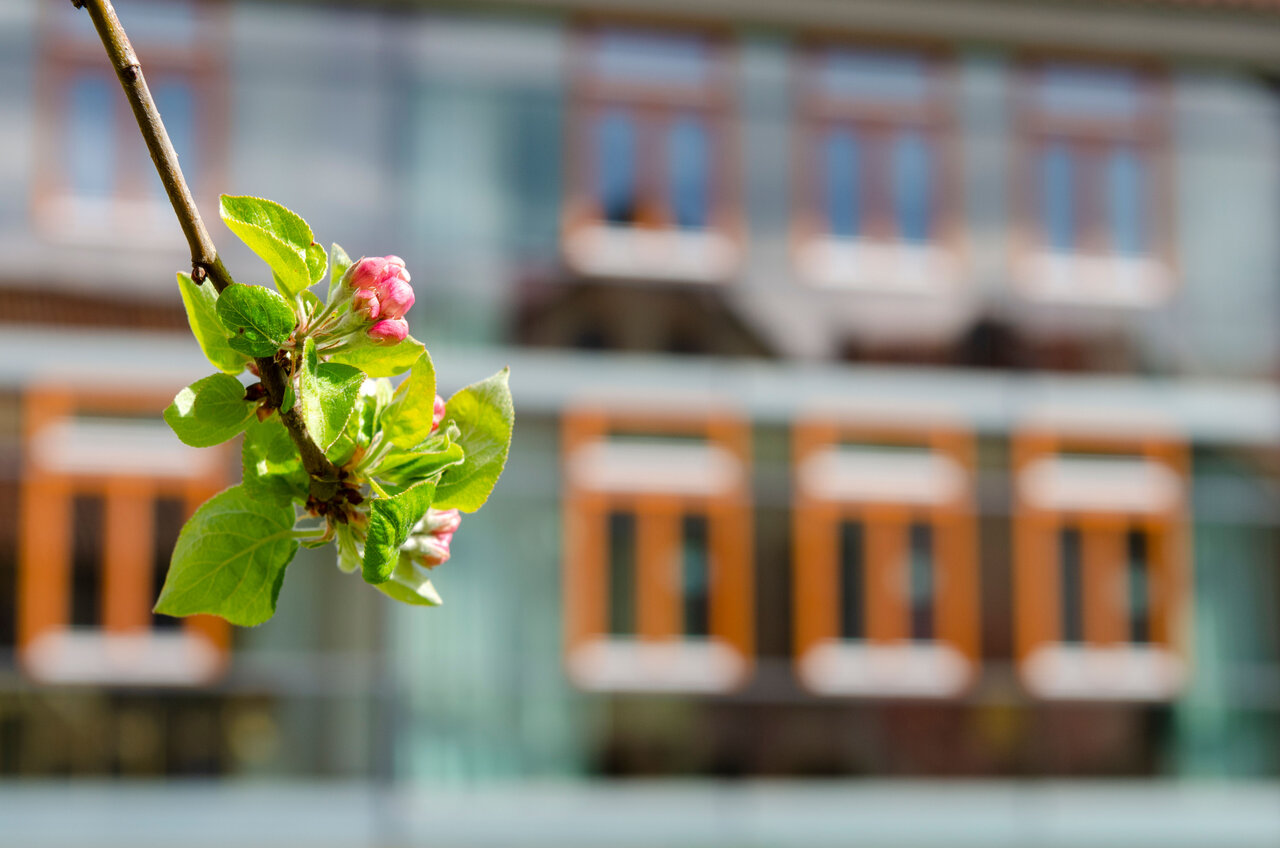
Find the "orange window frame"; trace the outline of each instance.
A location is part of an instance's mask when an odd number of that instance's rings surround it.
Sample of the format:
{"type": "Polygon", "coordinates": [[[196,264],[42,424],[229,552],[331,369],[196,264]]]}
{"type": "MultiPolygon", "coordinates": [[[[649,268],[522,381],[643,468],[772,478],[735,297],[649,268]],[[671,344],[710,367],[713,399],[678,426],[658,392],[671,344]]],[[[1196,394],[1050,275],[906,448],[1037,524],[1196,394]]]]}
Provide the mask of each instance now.
{"type": "Polygon", "coordinates": [[[888,181],[888,142],[893,133],[905,129],[921,131],[936,156],[937,170],[933,180],[930,212],[934,234],[924,243],[956,246],[959,241],[959,161],[955,138],[955,118],[947,88],[950,80],[948,54],[937,46],[912,42],[860,42],[856,40],[812,39],[804,46],[795,61],[796,142],[793,164],[795,208],[792,238],[799,243],[832,235],[824,220],[821,195],[827,178],[817,146],[824,133],[844,127],[874,139],[873,152],[859,172],[860,199],[867,221],[866,232],[858,238],[895,243],[901,240],[894,219],[892,191],[888,181]],[[901,53],[918,56],[925,65],[927,96],[920,102],[861,102],[824,96],[816,81],[824,53],[840,50],[901,53]]]}
{"type": "MultiPolygon", "coordinates": [[[[36,389],[25,394],[23,409],[24,462],[22,479],[18,582],[18,643],[20,654],[26,654],[42,636],[70,630],[73,498],[84,495],[104,498],[104,541],[102,563],[101,631],[108,635],[145,635],[152,629],[152,548],[155,502],[161,498],[181,499],[188,515],[226,484],[223,475],[194,474],[186,477],[155,477],[142,470],[135,474],[54,469],[42,464],[33,446],[37,438],[50,427],[85,414],[129,416],[161,409],[168,398],[59,388],[36,389]]],[[[183,620],[185,633],[204,639],[225,662],[230,633],[226,622],[213,616],[193,616],[183,620]]]]}
{"type": "Polygon", "coordinates": [[[637,219],[631,226],[637,229],[678,229],[670,213],[672,206],[666,181],[660,129],[683,114],[694,113],[703,119],[709,135],[708,220],[706,230],[734,236],[738,229],[736,214],[738,206],[732,175],[737,171],[737,144],[731,120],[734,98],[727,40],[719,31],[664,25],[608,21],[593,21],[580,26],[573,37],[570,72],[570,99],[566,168],[568,187],[563,223],[566,237],[578,230],[607,222],[595,192],[599,167],[591,131],[599,116],[616,107],[630,111],[640,118],[637,143],[636,179],[638,199],[637,219]],[[704,85],[687,87],[603,79],[591,69],[591,57],[603,32],[629,29],[643,33],[691,36],[702,40],[708,65],[708,79],[704,85]]]}
{"type": "Polygon", "coordinates": [[[855,519],[865,525],[863,590],[866,643],[873,646],[911,643],[910,615],[902,585],[908,533],[913,520],[930,525],[933,535],[934,639],[955,649],[976,668],[980,661],[980,609],[976,514],[973,491],[976,457],[973,437],[959,426],[940,424],[887,423],[826,417],[805,418],[793,427],[793,459],[796,476],[793,517],[793,640],[797,664],[812,650],[841,638],[839,571],[841,523],[855,519]],[[802,469],[821,453],[847,443],[881,447],[927,448],[932,454],[949,459],[965,472],[965,482],[951,499],[936,504],[910,504],[897,500],[850,502],[813,493],[802,479],[802,469]]]}
{"type": "Polygon", "coordinates": [[[565,463],[565,536],[564,591],[567,654],[611,638],[609,615],[610,592],[608,522],[611,513],[630,512],[636,516],[635,587],[636,639],[643,644],[679,644],[683,639],[679,591],[667,570],[653,565],[670,561],[680,546],[680,518],[690,514],[705,516],[708,528],[709,568],[709,639],[731,647],[749,669],[754,650],[752,543],[752,520],[749,482],[750,430],[745,421],[725,412],[699,416],[581,407],[566,412],[562,432],[565,463]],[[728,452],[740,466],[740,481],[725,493],[708,496],[643,487],[630,492],[596,491],[578,484],[570,465],[584,448],[607,442],[611,433],[658,437],[693,437],[728,452]]]}
{"type": "Polygon", "coordinates": [[[1077,231],[1077,246],[1069,255],[1111,255],[1104,209],[1105,177],[1099,155],[1120,143],[1133,147],[1149,174],[1144,207],[1147,218],[1147,249],[1140,256],[1156,259],[1171,268],[1174,262],[1172,138],[1170,90],[1166,73],[1150,63],[1088,55],[1068,55],[1028,56],[1021,64],[1016,83],[1015,120],[1015,149],[1014,220],[1022,222],[1015,230],[1015,243],[1020,256],[1051,249],[1040,213],[1043,198],[1037,166],[1038,154],[1053,143],[1065,143],[1077,161],[1087,163],[1087,171],[1073,182],[1084,190],[1077,197],[1074,224],[1077,231]],[[1058,65],[1133,73],[1143,112],[1132,120],[1047,115],[1039,105],[1037,86],[1047,68],[1058,65]]]}
{"type": "Polygon", "coordinates": [[[1075,527],[1080,535],[1082,648],[1131,646],[1125,541],[1135,528],[1146,540],[1148,638],[1145,644],[1186,661],[1184,645],[1191,597],[1187,495],[1190,475],[1188,450],[1184,442],[1165,434],[1142,437],[1034,428],[1017,434],[1013,443],[1013,467],[1017,481],[1033,462],[1076,453],[1153,461],[1175,474],[1182,487],[1175,502],[1162,510],[1135,512],[1100,509],[1060,510],[1036,505],[1019,484],[1015,487],[1014,580],[1016,652],[1020,664],[1026,663],[1038,648],[1064,644],[1062,569],[1059,542],[1061,530],[1075,527]]]}
{"type": "MultiPolygon", "coordinates": [[[[87,18],[82,32],[73,35],[61,29],[55,13],[42,3],[38,20],[39,36],[36,122],[35,168],[31,208],[36,221],[48,220],[51,205],[58,200],[75,196],[74,188],[67,183],[68,170],[61,154],[71,84],[83,74],[104,79],[112,90],[111,113],[113,119],[116,183],[112,199],[119,202],[154,202],[167,208],[165,197],[154,194],[155,177],[137,128],[136,120],[87,18]]],[[[191,138],[201,170],[190,187],[196,198],[215,196],[222,179],[226,156],[227,99],[225,90],[226,62],[222,52],[226,15],[217,0],[195,0],[191,6],[195,17],[191,44],[175,45],[141,39],[133,43],[151,89],[168,80],[180,80],[189,86],[193,100],[191,138]]],[[[153,5],[163,5],[163,0],[152,0],[153,5]]]]}

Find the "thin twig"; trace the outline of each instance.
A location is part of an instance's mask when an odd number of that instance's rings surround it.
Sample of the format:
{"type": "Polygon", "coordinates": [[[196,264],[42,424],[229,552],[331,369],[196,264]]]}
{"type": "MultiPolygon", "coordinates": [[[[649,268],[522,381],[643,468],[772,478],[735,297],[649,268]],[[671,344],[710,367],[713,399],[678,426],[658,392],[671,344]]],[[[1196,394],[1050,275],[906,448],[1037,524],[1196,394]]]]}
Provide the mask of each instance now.
{"type": "MultiPolygon", "coordinates": [[[[154,164],[189,245],[194,279],[198,283],[207,277],[219,293],[234,283],[219,257],[185,180],[176,154],[145,80],[140,64],[110,0],[70,0],[75,7],[87,9],[132,109],[154,164]]],[[[302,461],[312,480],[311,494],[321,501],[329,500],[338,487],[339,471],[309,436],[298,405],[287,412],[281,411],[281,419],[299,450],[302,461]]],[[[256,359],[263,384],[273,405],[278,409],[283,406],[288,377],[273,358],[256,359]]]]}

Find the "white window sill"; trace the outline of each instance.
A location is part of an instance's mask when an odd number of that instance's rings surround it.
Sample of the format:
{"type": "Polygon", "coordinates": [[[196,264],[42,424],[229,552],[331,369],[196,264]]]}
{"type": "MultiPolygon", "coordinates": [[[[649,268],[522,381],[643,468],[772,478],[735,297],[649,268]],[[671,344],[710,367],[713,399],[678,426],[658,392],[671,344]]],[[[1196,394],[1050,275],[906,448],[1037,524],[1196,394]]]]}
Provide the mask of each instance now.
{"type": "Polygon", "coordinates": [[[738,244],[727,235],[713,231],[695,231],[672,229],[659,229],[593,224],[572,229],[565,238],[565,255],[570,265],[580,273],[598,277],[710,283],[724,283],[736,273],[741,258],[738,244]]]}
{"type": "Polygon", "coordinates": [[[1163,701],[1172,699],[1180,692],[1187,678],[1187,668],[1183,659],[1168,649],[1157,645],[1126,645],[1103,646],[1051,644],[1034,649],[1020,665],[1021,677],[1031,693],[1044,699],[1078,700],[1163,701]]]}
{"type": "Polygon", "coordinates": [[[826,640],[810,648],[800,657],[797,668],[802,683],[812,692],[822,695],[935,698],[955,697],[969,687],[974,677],[973,663],[952,645],[942,642],[873,643],[849,640],[826,640]]]}
{"type": "Polygon", "coordinates": [[[110,633],[93,629],[67,629],[47,632],[36,637],[21,652],[24,668],[34,679],[48,684],[149,685],[195,686],[211,682],[220,674],[224,665],[224,657],[221,651],[203,636],[185,631],[121,633],[110,633]]]}
{"type": "Polygon", "coordinates": [[[87,198],[70,195],[56,195],[45,200],[40,208],[37,223],[42,234],[53,243],[95,246],[125,246],[135,249],[171,250],[183,243],[180,229],[173,211],[166,199],[87,198]]]}
{"type": "Polygon", "coordinates": [[[729,691],[743,684],[750,669],[747,661],[734,647],[719,639],[691,638],[660,641],[647,641],[623,637],[596,638],[571,650],[568,659],[568,671],[573,682],[581,688],[592,691],[680,692],[711,693],[729,691]]]}
{"type": "Polygon", "coordinates": [[[958,261],[952,249],[934,244],[918,244],[895,241],[821,236],[807,239],[799,247],[797,253],[798,270],[803,279],[819,288],[854,290],[913,296],[945,295],[956,291],[961,281],[958,261]]]}
{"type": "Polygon", "coordinates": [[[1067,254],[1037,251],[1024,258],[1019,269],[1019,281],[1024,295],[1031,300],[1054,303],[1130,308],[1149,308],[1166,302],[1174,292],[1171,270],[1161,261],[1147,257],[1131,257],[1091,254],[1067,254]]]}

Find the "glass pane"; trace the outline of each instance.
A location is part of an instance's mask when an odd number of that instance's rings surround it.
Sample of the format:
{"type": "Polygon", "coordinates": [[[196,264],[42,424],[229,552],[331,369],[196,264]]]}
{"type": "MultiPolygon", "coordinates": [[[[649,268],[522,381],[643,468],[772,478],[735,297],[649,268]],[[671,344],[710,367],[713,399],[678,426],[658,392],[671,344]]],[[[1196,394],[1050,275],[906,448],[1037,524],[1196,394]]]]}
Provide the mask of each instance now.
{"type": "Polygon", "coordinates": [[[1060,596],[1061,634],[1060,641],[1067,643],[1078,643],[1083,641],[1083,572],[1081,538],[1080,531],[1075,528],[1064,528],[1059,534],[1060,596]]]}
{"type": "Polygon", "coordinates": [[[635,119],[628,111],[616,110],[604,115],[596,125],[596,162],[598,173],[598,197],[604,219],[611,223],[631,224],[636,221],[638,209],[637,184],[637,131],[635,119]]]}
{"type": "Polygon", "coordinates": [[[911,630],[911,639],[927,641],[934,639],[934,549],[931,525],[920,523],[912,523],[909,534],[909,563],[911,630]]]}
{"type": "Polygon", "coordinates": [[[72,560],[70,624],[74,626],[93,627],[102,625],[103,554],[105,543],[105,505],[102,497],[86,496],[75,496],[72,507],[72,560]]]}
{"type": "Polygon", "coordinates": [[[711,59],[704,41],[699,36],[623,30],[605,30],[599,34],[592,57],[592,68],[595,73],[606,80],[628,82],[654,86],[671,85],[686,87],[706,85],[710,77],[711,59]]]}
{"type": "Polygon", "coordinates": [[[1145,643],[1150,641],[1150,583],[1147,535],[1140,530],[1131,530],[1128,534],[1127,542],[1128,554],[1128,582],[1130,641],[1134,643],[1145,643]]]}
{"type": "Polygon", "coordinates": [[[839,590],[840,594],[840,638],[853,640],[865,638],[864,546],[863,527],[859,522],[844,521],[840,526],[839,590]]]}
{"type": "MultiPolygon", "coordinates": [[[[192,86],[184,81],[162,81],[152,89],[153,98],[159,110],[189,186],[194,187],[198,184],[199,163],[195,157],[194,130],[194,107],[192,86]]],[[[164,196],[163,186],[148,158],[145,163],[153,191],[159,198],[164,196]]]]}
{"type": "Polygon", "coordinates": [[[686,636],[708,636],[710,632],[710,562],[709,531],[706,517],[699,515],[684,516],[682,530],[682,567],[684,632],[686,636]]]}
{"type": "MultiPolygon", "coordinates": [[[[175,498],[168,497],[156,499],[154,506],[154,520],[152,544],[152,582],[150,600],[152,605],[158,597],[167,572],[171,556],[179,534],[186,517],[184,502],[175,498]]],[[[181,627],[182,619],[152,613],[152,623],[154,627],[165,629],[175,629],[181,627]]]]}
{"type": "Polygon", "coordinates": [[[1140,87],[1137,75],[1130,70],[1066,65],[1052,65],[1043,69],[1037,90],[1039,107],[1046,113],[1058,116],[1088,119],[1129,119],[1137,116],[1141,108],[1140,87]]]}
{"type": "Polygon", "coordinates": [[[929,96],[928,66],[923,57],[910,53],[886,51],[861,51],[842,49],[827,51],[820,60],[817,72],[817,86],[824,97],[847,101],[923,101],[929,96]]]}
{"type": "Polygon", "coordinates": [[[609,632],[615,635],[634,635],[636,624],[635,618],[636,598],[636,526],[634,514],[618,512],[608,515],[608,553],[609,632]]]}
{"type": "Polygon", "coordinates": [[[115,147],[117,141],[113,114],[114,104],[111,95],[121,96],[117,88],[113,93],[111,79],[99,74],[83,74],[72,80],[68,93],[68,111],[64,139],[70,191],[77,196],[92,197],[109,197],[114,191],[116,162],[115,147]]]}
{"type": "Polygon", "coordinates": [[[1142,161],[1134,149],[1127,147],[1118,147],[1111,152],[1106,163],[1106,182],[1107,212],[1113,248],[1118,253],[1125,255],[1136,255],[1145,251],[1145,214],[1144,191],[1145,175],[1142,161]]]}
{"type": "Polygon", "coordinates": [[[709,138],[705,122],[697,117],[687,116],[679,119],[671,126],[668,137],[668,158],[670,170],[670,193],[673,217],[680,228],[703,228],[707,225],[709,212],[710,151],[709,138]]]}
{"type": "Polygon", "coordinates": [[[1041,224],[1048,246],[1056,252],[1070,252],[1075,248],[1076,240],[1075,223],[1074,164],[1071,152],[1065,144],[1055,143],[1040,154],[1040,209],[1041,224]]]}
{"type": "Polygon", "coordinates": [[[898,133],[894,141],[893,156],[893,189],[895,212],[899,237],[906,242],[925,242],[931,235],[931,219],[933,167],[931,147],[922,132],[911,130],[898,133]]]}
{"type": "Polygon", "coordinates": [[[823,186],[828,229],[831,234],[844,237],[855,237],[861,232],[861,188],[860,173],[862,165],[860,158],[860,145],[853,131],[849,129],[838,129],[827,133],[822,143],[822,160],[824,164],[825,180],[823,186]]]}

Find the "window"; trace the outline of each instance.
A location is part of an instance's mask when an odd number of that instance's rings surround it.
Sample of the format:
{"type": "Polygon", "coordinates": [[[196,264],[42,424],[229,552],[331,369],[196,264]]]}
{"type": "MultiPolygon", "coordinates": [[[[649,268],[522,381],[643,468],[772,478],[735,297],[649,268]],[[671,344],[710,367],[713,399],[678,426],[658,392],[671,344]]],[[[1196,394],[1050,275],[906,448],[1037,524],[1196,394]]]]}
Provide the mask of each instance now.
{"type": "Polygon", "coordinates": [[[583,688],[597,690],[725,691],[746,681],[753,653],[749,431],[746,424],[722,413],[695,417],[581,406],[565,414],[564,431],[566,498],[566,556],[564,577],[567,633],[567,668],[572,679],[583,688]]]}
{"type": "MultiPolygon", "coordinates": [[[[43,6],[39,164],[34,201],[37,223],[53,237],[83,240],[165,243],[176,226],[163,189],[142,140],[133,115],[88,18],[68,3],[43,6]]],[[[196,0],[150,1],[132,4],[120,14],[143,65],[149,88],[195,196],[215,194],[219,155],[215,129],[224,125],[217,114],[222,106],[214,84],[220,72],[217,46],[220,35],[204,5],[196,0]]]]}
{"type": "Polygon", "coordinates": [[[723,47],[706,35],[694,32],[599,27],[581,32],[576,46],[573,85],[573,117],[569,169],[569,198],[565,215],[566,258],[579,272],[606,277],[679,279],[714,283],[732,274],[739,254],[728,179],[732,158],[728,122],[730,90],[723,47]]]}
{"type": "Polygon", "coordinates": [[[806,687],[819,694],[912,697],[948,697],[962,692],[974,679],[980,658],[972,440],[962,429],[938,423],[841,417],[810,417],[795,425],[794,580],[794,635],[798,674],[806,687]]]}
{"type": "Polygon", "coordinates": [[[1027,688],[1041,698],[1163,700],[1176,696],[1188,675],[1182,649],[1189,588],[1186,449],[1168,436],[1118,436],[1116,423],[1096,430],[1037,427],[1019,433],[1014,442],[1015,504],[1015,591],[1018,669],[1027,688]]]}
{"type": "Polygon", "coordinates": [[[1028,296],[1045,300],[1136,306],[1158,303],[1169,295],[1172,283],[1168,257],[1169,202],[1171,195],[1165,161],[1168,142],[1168,117],[1161,86],[1153,75],[1132,67],[1043,62],[1028,68],[1022,83],[1019,113],[1021,144],[1018,220],[1024,222],[1019,270],[1020,283],[1028,296]]]}
{"type": "Polygon", "coordinates": [[[958,282],[958,237],[948,80],[941,63],[930,52],[823,44],[808,51],[802,58],[799,128],[797,138],[800,183],[795,228],[800,269],[805,278],[820,286],[878,288],[899,292],[948,290],[958,282]]]}
{"type": "Polygon", "coordinates": [[[222,620],[201,615],[179,621],[151,614],[181,524],[193,510],[222,486],[226,453],[188,448],[176,440],[155,412],[165,400],[47,388],[26,394],[19,566],[19,653],[26,672],[46,682],[189,685],[208,681],[223,669],[228,634],[222,620]]]}

